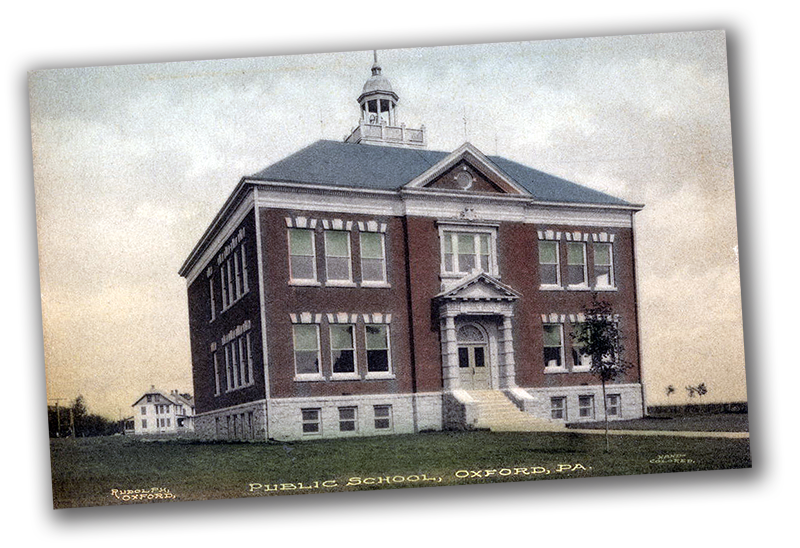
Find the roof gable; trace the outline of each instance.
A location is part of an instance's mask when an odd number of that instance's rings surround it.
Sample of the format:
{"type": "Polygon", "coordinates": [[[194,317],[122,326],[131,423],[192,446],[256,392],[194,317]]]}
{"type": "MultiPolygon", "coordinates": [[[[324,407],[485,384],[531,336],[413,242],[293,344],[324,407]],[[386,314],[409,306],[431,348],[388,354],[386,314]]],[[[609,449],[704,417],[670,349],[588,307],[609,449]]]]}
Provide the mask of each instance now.
{"type": "Polygon", "coordinates": [[[455,301],[453,300],[466,301],[496,301],[500,300],[505,301],[510,301],[517,300],[521,294],[484,272],[478,272],[463,279],[454,287],[444,291],[436,296],[436,299],[455,301]]]}

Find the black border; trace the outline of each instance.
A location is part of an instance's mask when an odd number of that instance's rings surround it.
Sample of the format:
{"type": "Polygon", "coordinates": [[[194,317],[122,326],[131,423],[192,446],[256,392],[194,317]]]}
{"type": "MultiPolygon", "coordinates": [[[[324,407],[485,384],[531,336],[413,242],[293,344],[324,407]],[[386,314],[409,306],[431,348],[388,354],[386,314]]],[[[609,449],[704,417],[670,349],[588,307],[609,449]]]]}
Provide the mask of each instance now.
{"type": "Polygon", "coordinates": [[[6,259],[12,261],[6,275],[6,316],[12,320],[6,344],[6,496],[6,519],[13,545],[139,546],[145,543],[178,542],[199,547],[241,542],[345,542],[351,544],[466,542],[470,545],[513,542],[542,545],[575,546],[589,542],[609,545],[777,546],[784,541],[786,469],[784,368],[784,314],[777,311],[786,278],[778,278],[778,256],[784,257],[785,151],[785,4],[731,5],[670,5],[470,6],[464,5],[315,7],[172,5],[6,5],[6,227],[6,259]],[[53,511],[50,492],[36,240],[25,70],[42,68],[240,57],[294,53],[712,29],[727,29],[750,414],[753,468],[741,470],[495,485],[198,502],[53,511]],[[590,510],[580,511],[579,499],[593,502],[590,510]]]}

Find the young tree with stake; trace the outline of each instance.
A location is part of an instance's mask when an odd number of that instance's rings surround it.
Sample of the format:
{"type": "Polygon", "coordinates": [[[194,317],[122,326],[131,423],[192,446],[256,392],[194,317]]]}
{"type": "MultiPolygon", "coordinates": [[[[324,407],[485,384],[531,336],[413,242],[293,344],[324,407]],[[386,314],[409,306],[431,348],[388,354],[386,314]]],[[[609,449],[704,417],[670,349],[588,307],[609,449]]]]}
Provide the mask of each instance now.
{"type": "Polygon", "coordinates": [[[602,387],[605,430],[606,452],[610,451],[606,387],[607,383],[611,382],[623,374],[630,364],[623,360],[623,345],[618,321],[610,303],[597,300],[597,296],[593,295],[592,303],[584,309],[584,321],[572,336],[575,345],[580,348],[581,353],[590,357],[591,361],[590,372],[600,379],[602,387]]]}

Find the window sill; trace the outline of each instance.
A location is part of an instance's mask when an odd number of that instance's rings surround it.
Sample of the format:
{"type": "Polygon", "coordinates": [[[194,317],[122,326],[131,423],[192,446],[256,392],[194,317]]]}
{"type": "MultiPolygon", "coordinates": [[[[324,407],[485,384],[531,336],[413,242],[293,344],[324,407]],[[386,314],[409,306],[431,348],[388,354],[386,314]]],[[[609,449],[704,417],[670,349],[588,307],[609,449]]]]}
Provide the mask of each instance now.
{"type": "Polygon", "coordinates": [[[340,381],[357,380],[361,380],[360,376],[356,373],[333,373],[330,378],[331,381],[340,381]]]}
{"type": "Polygon", "coordinates": [[[572,372],[577,373],[581,373],[590,372],[590,366],[578,366],[572,368],[572,372]]]}
{"type": "Polygon", "coordinates": [[[288,285],[295,286],[320,286],[322,285],[319,281],[313,280],[290,280],[288,285]]]}
{"type": "Polygon", "coordinates": [[[545,291],[562,291],[565,289],[561,286],[557,285],[551,285],[547,284],[549,285],[540,285],[539,289],[545,291]]]}
{"type": "Polygon", "coordinates": [[[296,382],[316,382],[323,381],[326,379],[320,374],[305,374],[301,375],[295,375],[293,380],[296,382]]]}
{"type": "Polygon", "coordinates": [[[554,368],[556,367],[545,367],[544,370],[544,374],[549,374],[568,373],[568,371],[566,368],[562,367],[554,368]]]}
{"type": "Polygon", "coordinates": [[[481,269],[474,269],[469,272],[440,272],[440,278],[443,280],[457,280],[480,273],[484,273],[496,279],[500,279],[500,274],[492,272],[481,269]]]}
{"type": "Polygon", "coordinates": [[[590,291],[591,289],[588,285],[584,284],[580,284],[578,285],[569,285],[567,286],[567,290],[576,291],[590,291]]]}
{"type": "Polygon", "coordinates": [[[368,288],[391,288],[390,284],[386,282],[370,281],[361,281],[361,287],[368,288]]]}
{"type": "Polygon", "coordinates": [[[328,280],[324,283],[326,287],[357,287],[357,284],[350,280],[328,280]]]}
{"type": "Polygon", "coordinates": [[[609,292],[618,291],[618,288],[615,286],[596,286],[593,290],[600,292],[609,292]]]}
{"type": "Polygon", "coordinates": [[[396,378],[394,374],[386,372],[381,372],[379,373],[367,373],[365,380],[392,380],[396,378]]]}
{"type": "Polygon", "coordinates": [[[229,393],[244,389],[250,387],[254,385],[254,383],[248,383],[250,384],[246,384],[242,385],[229,389],[226,390],[226,394],[229,393]]]}

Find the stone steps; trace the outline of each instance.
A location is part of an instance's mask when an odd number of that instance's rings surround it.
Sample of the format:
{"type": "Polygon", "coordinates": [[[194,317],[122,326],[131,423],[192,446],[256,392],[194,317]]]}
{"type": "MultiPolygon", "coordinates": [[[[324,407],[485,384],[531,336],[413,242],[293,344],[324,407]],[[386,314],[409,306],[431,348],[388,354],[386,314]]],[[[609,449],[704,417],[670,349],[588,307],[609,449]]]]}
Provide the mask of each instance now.
{"type": "Polygon", "coordinates": [[[563,431],[567,428],[561,423],[535,417],[522,411],[500,391],[470,391],[469,394],[478,405],[478,418],[475,424],[476,428],[487,428],[492,431],[503,432],[563,431]]]}

